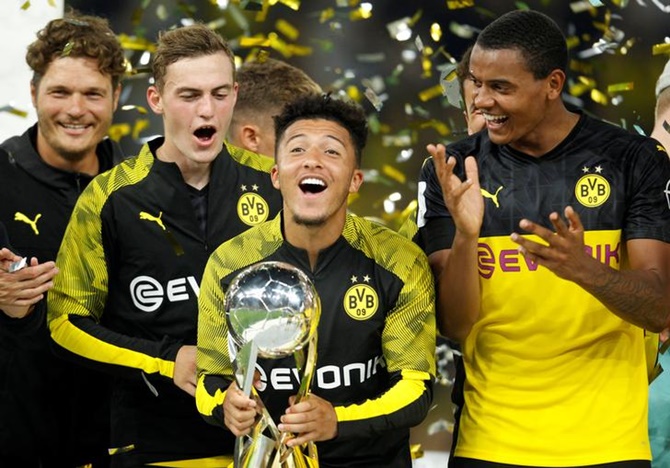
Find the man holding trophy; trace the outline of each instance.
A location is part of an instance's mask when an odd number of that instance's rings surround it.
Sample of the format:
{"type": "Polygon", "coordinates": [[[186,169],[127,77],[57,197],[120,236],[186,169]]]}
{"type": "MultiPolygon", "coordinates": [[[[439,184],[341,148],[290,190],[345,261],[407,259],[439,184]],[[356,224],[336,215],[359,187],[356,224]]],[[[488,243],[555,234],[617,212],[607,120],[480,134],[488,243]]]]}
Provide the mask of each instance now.
{"type": "Polygon", "coordinates": [[[359,105],[325,96],[306,96],[286,106],[281,114],[275,117],[276,145],[272,182],[283,195],[283,213],[222,244],[211,256],[204,274],[199,297],[197,408],[208,422],[226,427],[236,436],[250,441],[236,456],[236,466],[283,466],[410,467],[409,428],[423,421],[431,403],[435,344],[434,285],[426,257],[417,247],[391,230],[347,213],[347,196],[358,191],[363,179],[360,163],[368,132],[365,112],[359,105]],[[269,341],[281,341],[293,331],[301,332],[285,311],[275,311],[277,294],[295,298],[291,285],[277,288],[273,270],[262,287],[255,281],[240,282],[238,278],[250,270],[278,262],[300,270],[306,279],[298,280],[308,291],[307,282],[313,284],[321,306],[315,336],[309,340],[307,358],[296,339],[296,353],[277,358],[262,350],[269,341]],[[231,320],[230,296],[252,298],[248,302],[247,333],[233,330],[241,321],[231,320]],[[259,457],[266,461],[254,462],[248,451],[266,446],[280,454],[259,457]],[[234,337],[240,335],[252,336],[246,348],[234,337]],[[246,388],[252,379],[254,389],[246,388]],[[314,442],[318,451],[309,449],[314,442]]]}

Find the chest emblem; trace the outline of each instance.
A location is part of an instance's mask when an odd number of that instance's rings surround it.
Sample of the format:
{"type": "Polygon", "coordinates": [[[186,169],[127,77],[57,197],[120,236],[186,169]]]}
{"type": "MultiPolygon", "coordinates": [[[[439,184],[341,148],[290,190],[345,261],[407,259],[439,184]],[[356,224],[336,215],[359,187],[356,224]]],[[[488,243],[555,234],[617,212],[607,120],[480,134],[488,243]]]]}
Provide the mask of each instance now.
{"type": "Polygon", "coordinates": [[[491,199],[496,207],[500,209],[500,205],[498,199],[498,195],[500,191],[505,187],[501,186],[494,192],[496,193],[492,194],[485,189],[480,187],[480,191],[483,197],[486,198],[491,199]]]}
{"type": "Polygon", "coordinates": [[[365,283],[358,283],[357,277],[353,276],[350,281],[354,284],[345,292],[343,303],[343,307],[348,316],[355,320],[361,321],[371,319],[375,314],[379,307],[379,299],[375,290],[368,284],[370,277],[366,275],[363,279],[365,283]]]}
{"type": "Polygon", "coordinates": [[[37,225],[38,220],[41,218],[42,214],[37,214],[33,220],[24,214],[20,212],[16,212],[14,216],[14,220],[28,224],[36,235],[39,235],[39,231],[37,225]]]}
{"type": "Polygon", "coordinates": [[[142,220],[146,220],[151,222],[155,222],[157,224],[161,227],[163,231],[166,231],[166,228],[162,220],[162,216],[163,212],[161,211],[158,216],[154,216],[146,212],[143,211],[139,213],[139,218],[142,220]]]}
{"type": "MultiPolygon", "coordinates": [[[[266,221],[269,215],[269,205],[260,194],[253,192],[245,192],[239,197],[237,204],[237,213],[240,220],[246,225],[251,226],[259,224],[266,221]]],[[[259,189],[255,184],[252,188],[254,191],[259,189]]],[[[242,186],[242,190],[246,190],[246,186],[242,186]]]]}
{"type": "Polygon", "coordinates": [[[599,206],[606,202],[610,196],[611,192],[611,188],[607,179],[601,175],[602,171],[602,166],[597,166],[594,173],[588,173],[582,176],[577,182],[575,186],[575,195],[579,203],[588,208],[594,208],[599,206]]]}

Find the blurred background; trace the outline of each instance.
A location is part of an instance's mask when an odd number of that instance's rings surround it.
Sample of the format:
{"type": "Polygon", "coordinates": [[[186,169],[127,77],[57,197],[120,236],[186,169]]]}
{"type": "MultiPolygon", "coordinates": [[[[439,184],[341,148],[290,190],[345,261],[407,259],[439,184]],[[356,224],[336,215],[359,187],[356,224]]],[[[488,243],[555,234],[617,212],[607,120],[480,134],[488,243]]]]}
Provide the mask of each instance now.
{"type": "MultiPolygon", "coordinates": [[[[372,133],[363,159],[366,181],[358,197],[351,202],[351,210],[397,229],[415,195],[417,179],[427,143],[454,141],[466,135],[457,93],[445,94],[450,69],[484,26],[507,10],[528,8],[543,11],[555,19],[565,32],[571,51],[570,76],[565,98],[587,111],[636,132],[650,134],[653,125],[654,85],[670,53],[670,0],[529,0],[525,2],[501,0],[166,0],[2,0],[14,4],[10,14],[22,20],[32,16],[33,26],[1,34],[7,72],[0,74],[4,84],[19,71],[27,68],[23,60],[26,46],[49,15],[58,15],[69,8],[107,17],[124,44],[132,71],[126,81],[111,137],[118,139],[128,154],[135,154],[146,139],[162,132],[161,121],[149,111],[145,98],[152,47],[159,31],[194,21],[204,21],[230,41],[240,63],[264,55],[281,59],[305,69],[325,90],[344,94],[362,103],[368,112],[372,133]]],[[[3,89],[9,96],[0,106],[0,139],[23,131],[32,121],[29,100],[15,105],[17,93],[28,93],[28,77],[3,89]],[[9,132],[8,120],[20,129],[9,132]]]]}
{"type": "MultiPolygon", "coordinates": [[[[0,140],[22,132],[35,121],[30,102],[28,69],[24,60],[25,49],[48,19],[60,16],[69,8],[107,17],[123,43],[130,67],[111,134],[129,154],[135,154],[145,140],[162,132],[161,120],[151,114],[145,99],[151,55],[158,32],[195,21],[206,22],[229,41],[240,63],[264,56],[282,59],[305,70],[326,90],[361,102],[369,115],[371,134],[363,160],[366,181],[349,209],[397,229],[410,211],[416,192],[416,183],[427,143],[456,141],[467,134],[452,71],[464,51],[484,26],[502,13],[515,9],[535,9],[547,13],[563,28],[572,54],[564,99],[588,112],[637,133],[650,134],[653,124],[655,82],[670,54],[670,0],[529,0],[524,2],[505,0],[121,0],[2,0],[4,25],[0,30],[0,140]]],[[[412,438],[425,457],[417,459],[416,467],[444,466],[451,441],[452,417],[449,396],[454,367],[450,349],[438,348],[439,373],[434,406],[426,421],[413,431],[412,438]]]]}

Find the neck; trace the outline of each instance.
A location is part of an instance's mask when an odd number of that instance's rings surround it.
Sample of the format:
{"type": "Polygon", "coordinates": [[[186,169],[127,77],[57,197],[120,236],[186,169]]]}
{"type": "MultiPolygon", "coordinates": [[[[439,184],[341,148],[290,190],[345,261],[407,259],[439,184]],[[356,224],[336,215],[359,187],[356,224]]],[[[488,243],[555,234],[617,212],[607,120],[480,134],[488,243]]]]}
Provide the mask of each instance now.
{"type": "Polygon", "coordinates": [[[532,132],[525,136],[523,140],[516,141],[510,144],[511,147],[528,155],[535,157],[540,157],[548,153],[560,144],[571,132],[579,120],[579,114],[568,111],[562,104],[555,108],[552,112],[548,112],[544,119],[535,128],[532,132]]]}
{"type": "Polygon", "coordinates": [[[342,234],[346,218],[346,211],[342,216],[332,217],[323,224],[316,226],[310,226],[303,224],[296,223],[292,215],[288,211],[284,211],[284,234],[287,241],[292,245],[307,251],[311,270],[315,271],[319,253],[323,250],[333,245],[342,234]]]}
{"type": "Polygon", "coordinates": [[[203,188],[209,183],[211,170],[211,162],[201,163],[190,160],[182,155],[175,147],[171,149],[164,144],[156,150],[156,157],[163,162],[175,163],[178,167],[186,184],[191,186],[199,190],[203,188]],[[177,153],[182,157],[174,157],[177,153]]]}

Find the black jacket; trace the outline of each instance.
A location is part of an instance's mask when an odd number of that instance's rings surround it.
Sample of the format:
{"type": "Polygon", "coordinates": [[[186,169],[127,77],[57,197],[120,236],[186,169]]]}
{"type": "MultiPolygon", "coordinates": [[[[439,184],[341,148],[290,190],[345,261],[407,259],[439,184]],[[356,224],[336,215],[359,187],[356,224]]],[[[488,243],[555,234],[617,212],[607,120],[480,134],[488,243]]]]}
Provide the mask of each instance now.
{"type": "MultiPolygon", "coordinates": [[[[52,354],[45,318],[45,301],[41,302],[30,316],[21,320],[11,319],[0,312],[0,466],[43,467],[71,467],[104,457],[108,445],[107,398],[100,398],[100,389],[106,388],[106,377],[58,359],[52,354]]],[[[55,260],[64,231],[77,198],[93,177],[57,169],[46,164],[35,150],[37,128],[36,124],[20,136],[10,138],[0,145],[0,220],[6,227],[15,253],[44,261],[55,260]]],[[[119,146],[107,138],[97,148],[101,173],[123,158],[119,146]]]]}

